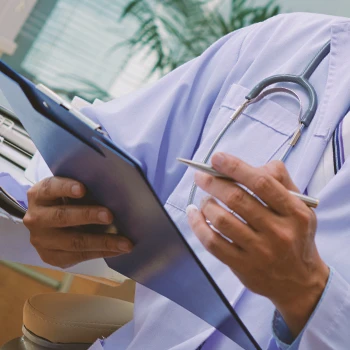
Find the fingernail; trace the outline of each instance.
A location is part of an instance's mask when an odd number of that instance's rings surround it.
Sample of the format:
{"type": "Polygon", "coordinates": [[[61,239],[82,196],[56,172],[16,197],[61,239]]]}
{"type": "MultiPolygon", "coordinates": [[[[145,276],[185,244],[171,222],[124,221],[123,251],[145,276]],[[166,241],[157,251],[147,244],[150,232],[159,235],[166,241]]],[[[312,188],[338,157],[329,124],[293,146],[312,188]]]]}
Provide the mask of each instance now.
{"type": "Polygon", "coordinates": [[[189,204],[191,205],[187,206],[186,211],[187,216],[190,217],[197,211],[198,211],[198,207],[193,204],[189,204]]]}
{"type": "Polygon", "coordinates": [[[225,159],[225,156],[221,153],[216,153],[212,158],[212,165],[213,165],[217,167],[221,167],[224,163],[225,159]]]}
{"type": "Polygon", "coordinates": [[[81,195],[81,186],[78,184],[74,184],[71,189],[71,191],[74,196],[78,196],[81,195]]]}
{"type": "Polygon", "coordinates": [[[105,223],[106,224],[110,223],[110,218],[107,212],[105,211],[100,211],[98,214],[98,218],[101,223],[105,223]]]}
{"type": "Polygon", "coordinates": [[[122,241],[118,243],[118,247],[120,251],[128,253],[130,252],[132,248],[131,249],[130,243],[123,241],[122,241]]]}

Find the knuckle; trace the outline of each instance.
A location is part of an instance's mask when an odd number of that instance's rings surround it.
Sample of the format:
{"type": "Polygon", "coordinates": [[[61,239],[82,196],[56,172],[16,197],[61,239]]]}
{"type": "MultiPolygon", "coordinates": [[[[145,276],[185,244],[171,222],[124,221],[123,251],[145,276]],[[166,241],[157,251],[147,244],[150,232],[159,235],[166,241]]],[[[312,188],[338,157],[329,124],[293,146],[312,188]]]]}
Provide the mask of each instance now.
{"type": "Polygon", "coordinates": [[[250,212],[251,219],[249,219],[253,222],[261,224],[264,227],[269,227],[269,229],[272,225],[272,224],[265,214],[259,210],[255,210],[250,212]]]}
{"type": "Polygon", "coordinates": [[[84,209],[82,214],[83,216],[84,221],[88,223],[95,221],[93,220],[95,215],[94,214],[93,210],[92,210],[88,208],[84,209]]]}
{"type": "Polygon", "coordinates": [[[70,193],[71,184],[71,182],[65,179],[59,182],[59,190],[63,197],[64,196],[65,196],[70,193]]]}
{"type": "Polygon", "coordinates": [[[212,223],[214,226],[215,227],[219,229],[224,230],[230,227],[230,224],[228,219],[227,216],[228,213],[221,213],[217,215],[216,215],[212,223]]]}
{"type": "Polygon", "coordinates": [[[230,160],[227,165],[227,170],[229,175],[232,176],[236,173],[241,164],[241,161],[238,159],[230,159],[230,160]]]}
{"type": "Polygon", "coordinates": [[[213,182],[214,178],[214,177],[207,175],[209,176],[205,176],[203,179],[203,187],[206,188],[210,188],[213,182]]]}
{"type": "Polygon", "coordinates": [[[270,182],[271,183],[269,175],[265,174],[260,174],[262,175],[259,175],[255,183],[253,190],[253,192],[264,192],[268,190],[270,186],[270,182]]]}
{"type": "Polygon", "coordinates": [[[284,183],[285,179],[286,179],[287,173],[284,163],[283,163],[279,161],[272,161],[272,162],[263,167],[269,175],[270,175],[279,182],[282,183],[284,183]]]}
{"type": "Polygon", "coordinates": [[[35,200],[37,196],[37,186],[34,186],[30,188],[27,192],[28,203],[29,202],[31,202],[35,200]]]}
{"type": "Polygon", "coordinates": [[[245,190],[242,189],[238,187],[229,192],[227,195],[227,205],[230,206],[228,207],[237,205],[237,203],[241,203],[245,198],[246,194],[245,190]]]}
{"type": "Polygon", "coordinates": [[[102,248],[106,251],[113,251],[114,249],[114,245],[112,239],[106,235],[104,238],[103,245],[104,248],[102,248]]]}
{"type": "Polygon", "coordinates": [[[287,168],[286,167],[284,163],[280,161],[276,161],[275,164],[276,173],[284,177],[288,174],[287,168]]]}
{"type": "Polygon", "coordinates": [[[204,216],[210,215],[213,211],[214,212],[215,205],[217,204],[216,200],[212,197],[210,196],[206,196],[208,197],[204,197],[201,201],[200,206],[201,211],[204,216]]]}
{"type": "Polygon", "coordinates": [[[47,178],[43,180],[42,179],[41,186],[41,194],[46,197],[50,196],[52,191],[52,177],[48,178],[47,178]]]}
{"type": "Polygon", "coordinates": [[[260,246],[259,249],[259,255],[263,260],[263,261],[269,265],[270,264],[273,262],[274,258],[273,254],[271,250],[264,246],[260,246]]]}
{"type": "Polygon", "coordinates": [[[38,217],[30,211],[28,211],[25,215],[23,219],[23,224],[29,229],[30,229],[36,226],[38,221],[38,217]]]}
{"type": "Polygon", "coordinates": [[[261,245],[261,241],[252,236],[247,236],[249,237],[245,237],[244,240],[245,244],[252,249],[256,249],[256,248],[260,243],[261,245]]]}
{"type": "Polygon", "coordinates": [[[273,220],[272,220],[269,218],[264,218],[262,222],[266,225],[263,226],[266,227],[268,232],[269,232],[274,236],[278,236],[281,230],[281,226],[284,230],[285,228],[284,224],[279,221],[273,220]]]}
{"type": "Polygon", "coordinates": [[[60,223],[58,224],[64,225],[68,223],[68,219],[67,210],[65,207],[60,207],[56,209],[54,213],[54,221],[60,223]]]}
{"type": "Polygon", "coordinates": [[[72,237],[71,242],[71,246],[74,251],[82,251],[82,253],[86,253],[83,251],[86,250],[87,246],[87,243],[85,237],[82,235],[76,235],[72,237]]]}
{"type": "Polygon", "coordinates": [[[280,161],[272,161],[271,164],[273,168],[275,174],[279,174],[286,175],[287,173],[287,171],[286,167],[284,163],[280,161]]]}
{"type": "Polygon", "coordinates": [[[289,246],[293,245],[294,240],[293,235],[289,230],[282,230],[279,234],[279,241],[285,246],[289,246]]]}
{"type": "Polygon", "coordinates": [[[296,209],[296,213],[298,220],[299,223],[304,226],[309,226],[315,219],[315,215],[313,211],[311,210],[306,210],[303,208],[302,210],[298,209],[296,209]]]}

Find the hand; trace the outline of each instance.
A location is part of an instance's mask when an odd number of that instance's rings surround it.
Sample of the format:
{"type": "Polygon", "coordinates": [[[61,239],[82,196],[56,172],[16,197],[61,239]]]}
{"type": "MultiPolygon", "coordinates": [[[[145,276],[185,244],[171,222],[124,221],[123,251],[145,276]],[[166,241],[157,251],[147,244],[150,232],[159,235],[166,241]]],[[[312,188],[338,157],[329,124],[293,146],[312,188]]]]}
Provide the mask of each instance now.
{"type": "Polygon", "coordinates": [[[329,276],[329,269],[319,256],[314,240],[317,222],[315,214],[299,199],[290,194],[288,190],[298,191],[289,176],[282,162],[272,162],[260,168],[254,168],[235,157],[220,153],[212,157],[212,164],[215,169],[251,190],[253,196],[233,182],[217,178],[201,173],[196,173],[195,181],[198,186],[216,198],[241,217],[245,222],[225,209],[212,197],[203,200],[200,212],[193,205],[188,208],[189,223],[192,229],[208,251],[229,266],[247,288],[270,299],[283,316],[293,335],[296,336],[303,328],[321,297],[329,276]],[[219,231],[231,241],[225,239],[207,224],[206,219],[219,231]],[[255,196],[259,198],[267,205],[262,204],[255,196]]]}
{"type": "Polygon", "coordinates": [[[84,233],[81,226],[90,224],[105,225],[111,224],[113,220],[112,214],[108,209],[98,206],[62,205],[62,198],[80,199],[85,196],[86,190],[83,185],[74,180],[56,177],[52,177],[39,182],[28,191],[28,210],[23,220],[25,226],[29,229],[31,242],[38,252],[42,260],[50,265],[62,268],[66,268],[84,261],[92,259],[111,257],[130,252],[133,245],[126,238],[104,233],[102,225],[100,233],[84,233]]]}

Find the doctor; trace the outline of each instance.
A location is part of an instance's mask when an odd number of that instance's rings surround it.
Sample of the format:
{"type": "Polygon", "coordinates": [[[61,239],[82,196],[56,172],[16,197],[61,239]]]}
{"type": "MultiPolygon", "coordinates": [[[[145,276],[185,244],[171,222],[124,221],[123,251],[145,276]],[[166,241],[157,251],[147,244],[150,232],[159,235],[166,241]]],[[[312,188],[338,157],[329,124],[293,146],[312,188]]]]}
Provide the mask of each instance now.
{"type": "MultiPolygon", "coordinates": [[[[142,163],[144,170],[168,212],[263,349],[348,349],[350,341],[350,274],[348,253],[350,245],[350,160],[350,116],[348,112],[350,104],[350,20],[311,14],[289,14],[275,17],[265,22],[235,32],[219,40],[198,58],[184,65],[155,84],[128,97],[96,107],[85,108],[83,112],[103,125],[113,140],[122,145],[142,163]],[[194,197],[194,205],[186,209],[195,173],[175,161],[177,156],[202,161],[214,140],[252,87],[265,78],[274,74],[298,74],[328,40],[331,40],[331,53],[320,65],[310,79],[320,100],[315,118],[286,162],[286,168],[277,161],[298,124],[298,105],[289,96],[277,95],[250,107],[231,127],[216,148],[212,162],[214,167],[249,188],[267,203],[267,207],[232,183],[201,174],[195,174],[195,181],[199,187],[194,197]],[[288,194],[287,189],[298,190],[319,198],[321,203],[315,214],[301,202],[288,194]],[[205,223],[208,218],[219,230],[235,242],[230,244],[219,236],[205,223]],[[219,206],[213,196],[245,220],[246,224],[219,206]]],[[[30,232],[31,241],[44,261],[54,266],[67,267],[85,260],[129,252],[132,246],[125,238],[93,238],[77,231],[74,227],[90,223],[109,223],[113,218],[107,209],[63,206],[57,199],[63,197],[77,198],[84,196],[84,187],[70,179],[51,178],[35,185],[28,193],[29,209],[24,222],[30,232]]],[[[204,322],[170,301],[143,287],[137,286],[134,320],[106,340],[97,340],[91,349],[228,350],[241,348],[204,322]]],[[[25,191],[4,174],[7,185],[15,195],[23,196],[25,191]]],[[[292,89],[298,94],[305,106],[306,97],[302,88],[292,85],[292,89]]],[[[49,174],[42,162],[38,169],[38,180],[49,174]]],[[[2,257],[6,258],[7,243],[4,239],[2,257]]],[[[23,256],[23,262],[34,258],[23,256]]]]}

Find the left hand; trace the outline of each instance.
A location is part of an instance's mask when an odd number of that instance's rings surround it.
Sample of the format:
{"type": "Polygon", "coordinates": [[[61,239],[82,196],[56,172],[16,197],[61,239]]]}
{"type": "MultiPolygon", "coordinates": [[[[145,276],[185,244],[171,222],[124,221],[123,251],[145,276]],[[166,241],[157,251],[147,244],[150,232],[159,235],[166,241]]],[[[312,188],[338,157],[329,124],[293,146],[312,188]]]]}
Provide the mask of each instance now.
{"type": "Polygon", "coordinates": [[[189,222],[192,229],[208,251],[229,266],[247,288],[270,299],[283,316],[293,335],[296,336],[303,328],[321,297],[329,276],[329,269],[319,256],[315,243],[315,235],[317,223],[315,213],[299,199],[290,194],[288,190],[298,191],[282,162],[274,161],[260,168],[255,168],[236,158],[223,153],[216,153],[211,160],[214,168],[249,189],[267,205],[264,204],[232,181],[225,180],[202,173],[196,173],[195,181],[198,186],[223,203],[243,219],[245,223],[218,204],[214,198],[210,197],[203,199],[200,212],[192,206],[188,209],[189,222]],[[231,243],[216,232],[206,223],[206,218],[219,231],[234,243],[231,243]]]}

